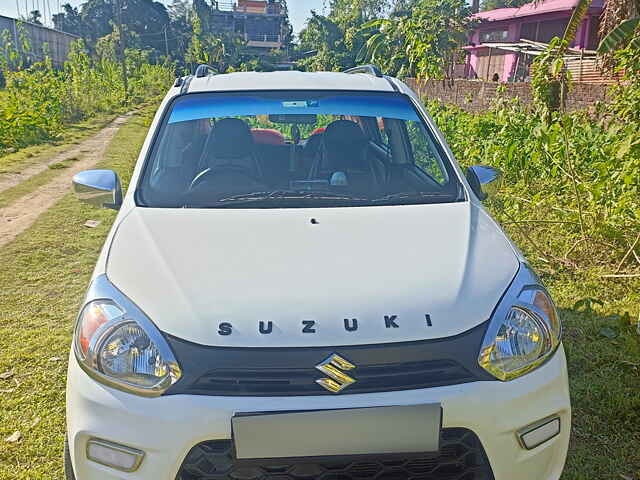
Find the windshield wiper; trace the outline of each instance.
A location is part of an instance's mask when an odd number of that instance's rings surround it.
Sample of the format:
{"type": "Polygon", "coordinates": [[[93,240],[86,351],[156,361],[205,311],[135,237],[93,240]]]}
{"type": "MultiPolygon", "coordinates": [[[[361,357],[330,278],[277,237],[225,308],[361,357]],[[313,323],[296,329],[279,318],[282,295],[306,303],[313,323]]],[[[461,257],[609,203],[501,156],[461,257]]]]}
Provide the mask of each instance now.
{"type": "Polygon", "coordinates": [[[294,199],[304,198],[321,199],[333,199],[356,200],[367,200],[364,198],[359,198],[348,195],[329,192],[323,192],[288,190],[276,190],[269,192],[256,192],[249,194],[244,194],[223,198],[216,201],[216,203],[220,202],[244,200],[258,200],[275,198],[294,199]]]}
{"type": "Polygon", "coordinates": [[[360,202],[367,201],[367,199],[343,194],[337,194],[329,192],[297,191],[293,190],[277,190],[266,192],[255,192],[247,194],[241,194],[219,199],[207,205],[198,205],[187,203],[182,208],[217,208],[249,203],[257,203],[272,200],[276,201],[283,200],[325,200],[333,202],[339,201],[360,202]]]}
{"type": "Polygon", "coordinates": [[[377,204],[394,203],[406,201],[406,203],[443,203],[453,201],[454,197],[450,194],[431,192],[401,192],[392,194],[371,200],[372,203],[377,204]],[[416,202],[420,200],[427,200],[427,202],[416,202]]]}

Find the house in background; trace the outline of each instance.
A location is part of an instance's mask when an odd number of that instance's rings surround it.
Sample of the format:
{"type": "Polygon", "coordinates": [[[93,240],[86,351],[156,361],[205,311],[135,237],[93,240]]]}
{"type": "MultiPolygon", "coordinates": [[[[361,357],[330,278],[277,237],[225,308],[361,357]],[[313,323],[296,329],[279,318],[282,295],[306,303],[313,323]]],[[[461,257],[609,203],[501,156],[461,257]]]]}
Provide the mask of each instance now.
{"type": "Polygon", "coordinates": [[[247,42],[247,46],[253,49],[255,53],[269,53],[270,49],[283,49],[286,34],[285,27],[285,9],[281,0],[213,0],[212,5],[211,28],[216,31],[228,31],[237,33],[247,42]]]}
{"type": "MultiPolygon", "coordinates": [[[[464,48],[467,52],[464,77],[469,78],[476,78],[488,81],[521,81],[526,79],[531,61],[553,37],[562,36],[578,0],[546,0],[543,2],[529,3],[517,8],[501,8],[477,13],[472,17],[480,21],[471,35],[470,44],[464,48]]],[[[575,41],[571,46],[574,57],[581,76],[583,68],[583,55],[593,56],[593,50],[597,49],[599,20],[603,8],[604,0],[594,0],[585,19],[578,28],[575,41]]]]}

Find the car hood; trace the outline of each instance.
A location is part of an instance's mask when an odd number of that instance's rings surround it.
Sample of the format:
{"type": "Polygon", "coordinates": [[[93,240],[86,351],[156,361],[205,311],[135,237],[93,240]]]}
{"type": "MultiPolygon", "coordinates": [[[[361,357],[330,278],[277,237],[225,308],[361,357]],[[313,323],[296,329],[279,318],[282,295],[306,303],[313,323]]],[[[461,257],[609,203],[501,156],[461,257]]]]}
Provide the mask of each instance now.
{"type": "Polygon", "coordinates": [[[432,339],[459,334],[487,320],[520,265],[508,240],[486,213],[469,202],[445,204],[313,209],[162,209],[134,208],[119,225],[109,250],[106,273],[111,282],[138,305],[163,332],[198,344],[241,347],[314,346],[352,345],[432,339]]]}

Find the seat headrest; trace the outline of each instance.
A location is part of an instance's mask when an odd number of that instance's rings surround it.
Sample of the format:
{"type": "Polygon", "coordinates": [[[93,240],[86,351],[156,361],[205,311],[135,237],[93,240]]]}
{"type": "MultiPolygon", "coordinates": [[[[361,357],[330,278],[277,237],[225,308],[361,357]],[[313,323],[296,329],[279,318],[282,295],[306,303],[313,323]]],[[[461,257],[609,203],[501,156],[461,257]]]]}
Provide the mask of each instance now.
{"type": "Polygon", "coordinates": [[[322,136],[325,154],[329,162],[329,166],[337,170],[347,168],[360,168],[365,164],[363,156],[367,145],[367,140],[359,125],[353,121],[345,120],[337,120],[328,125],[322,136]]]}
{"type": "Polygon", "coordinates": [[[212,149],[216,157],[223,158],[239,158],[248,156],[252,153],[254,144],[252,135],[249,127],[246,122],[240,119],[232,118],[225,118],[217,121],[212,132],[212,149]]]}

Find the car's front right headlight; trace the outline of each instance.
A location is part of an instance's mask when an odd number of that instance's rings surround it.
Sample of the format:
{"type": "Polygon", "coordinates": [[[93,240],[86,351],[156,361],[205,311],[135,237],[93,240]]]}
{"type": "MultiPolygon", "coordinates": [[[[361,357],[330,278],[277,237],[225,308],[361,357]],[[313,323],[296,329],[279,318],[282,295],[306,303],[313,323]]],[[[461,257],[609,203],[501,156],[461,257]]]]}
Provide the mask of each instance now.
{"type": "Polygon", "coordinates": [[[478,361],[483,368],[500,380],[507,381],[520,377],[543,364],[559,347],[561,336],[561,324],[555,307],[549,295],[529,268],[524,264],[512,284],[494,313],[483,342],[478,361]]]}
{"type": "Polygon", "coordinates": [[[76,326],[73,345],[75,354],[79,364],[90,376],[104,384],[132,393],[145,396],[157,396],[163,393],[181,377],[181,370],[169,346],[161,333],[145,315],[127,298],[108,281],[104,275],[94,280],[87,301],[80,313],[76,326]]]}

